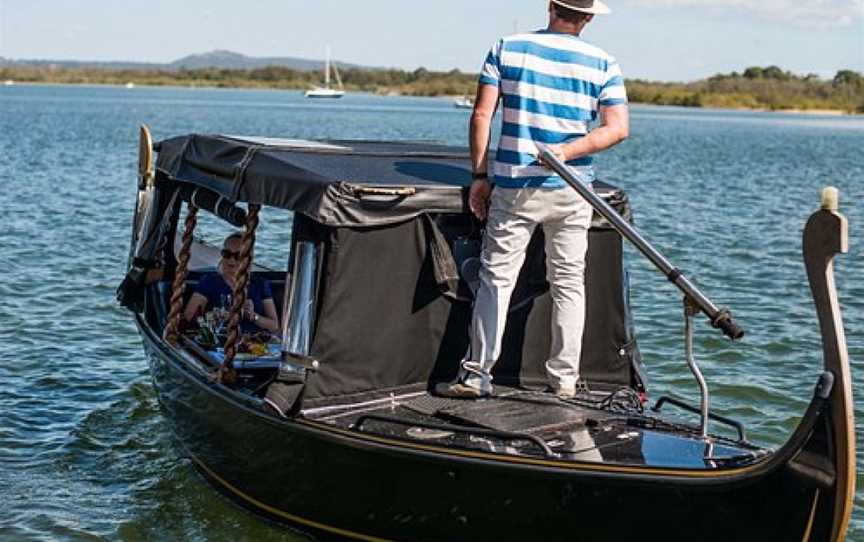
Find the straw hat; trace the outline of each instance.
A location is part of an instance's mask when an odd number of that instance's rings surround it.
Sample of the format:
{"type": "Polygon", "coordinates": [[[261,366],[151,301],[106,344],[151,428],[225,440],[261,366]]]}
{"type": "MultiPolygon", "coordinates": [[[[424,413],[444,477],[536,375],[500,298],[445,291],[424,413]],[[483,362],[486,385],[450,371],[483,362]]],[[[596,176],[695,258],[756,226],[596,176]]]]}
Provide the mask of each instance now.
{"type": "Polygon", "coordinates": [[[606,4],[599,0],[551,0],[551,2],[564,8],[591,14],[607,14],[612,12],[606,4]]]}

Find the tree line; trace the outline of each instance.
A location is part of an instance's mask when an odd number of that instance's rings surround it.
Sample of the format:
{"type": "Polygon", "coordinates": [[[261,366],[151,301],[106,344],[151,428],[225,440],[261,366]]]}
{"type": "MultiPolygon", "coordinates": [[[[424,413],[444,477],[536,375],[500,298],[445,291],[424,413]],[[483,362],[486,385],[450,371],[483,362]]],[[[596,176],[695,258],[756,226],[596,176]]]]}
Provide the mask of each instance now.
{"type": "MultiPolygon", "coordinates": [[[[763,67],[750,67],[740,73],[719,74],[703,80],[689,83],[669,83],[640,80],[627,80],[627,87],[631,102],[664,105],[782,110],[830,109],[853,113],[864,113],[864,75],[852,70],[840,70],[832,80],[824,80],[815,75],[798,76],[775,66],[763,67]]],[[[41,66],[37,67],[8,65],[0,67],[0,80],[36,83],[81,84],[134,84],[161,86],[200,86],[242,88],[307,89],[320,84],[321,73],[314,71],[295,70],[276,66],[244,70],[215,68],[170,70],[111,70],[41,66]]],[[[441,72],[419,68],[412,71],[392,69],[345,69],[341,74],[346,90],[354,91],[415,96],[449,96],[472,95],[476,92],[477,75],[456,70],[441,72]]]]}
{"type": "Polygon", "coordinates": [[[627,82],[628,93],[633,102],[663,105],[674,105],[694,107],[715,107],[778,110],[838,110],[850,113],[864,113],[864,77],[861,73],[850,70],[839,70],[831,80],[824,80],[814,74],[799,76],[774,66],[748,68],[741,73],[718,74],[707,79],[691,83],[663,83],[634,80],[627,82]]]}

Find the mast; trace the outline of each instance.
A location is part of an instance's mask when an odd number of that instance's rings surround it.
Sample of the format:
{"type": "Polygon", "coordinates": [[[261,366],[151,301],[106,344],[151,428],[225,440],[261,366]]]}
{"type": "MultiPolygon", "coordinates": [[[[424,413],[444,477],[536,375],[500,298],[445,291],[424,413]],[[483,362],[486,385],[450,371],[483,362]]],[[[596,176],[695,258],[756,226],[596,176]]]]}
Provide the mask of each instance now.
{"type": "Polygon", "coordinates": [[[330,89],[330,55],[331,53],[329,44],[326,48],[325,65],[325,88],[330,89]]]}
{"type": "Polygon", "coordinates": [[[339,90],[343,90],[343,85],[338,69],[338,64],[337,62],[333,62],[333,70],[337,83],[339,90]]]}

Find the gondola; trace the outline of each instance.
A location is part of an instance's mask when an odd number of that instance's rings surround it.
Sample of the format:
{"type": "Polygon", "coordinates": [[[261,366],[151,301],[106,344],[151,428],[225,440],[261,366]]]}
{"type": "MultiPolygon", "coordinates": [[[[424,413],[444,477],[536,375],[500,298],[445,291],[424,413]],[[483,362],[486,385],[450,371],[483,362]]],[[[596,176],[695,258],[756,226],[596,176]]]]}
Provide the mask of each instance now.
{"type": "MultiPolygon", "coordinates": [[[[466,191],[471,179],[466,149],[428,143],[367,141],[310,141],[194,134],[154,142],[142,126],[137,194],[128,269],[117,297],[134,315],[165,418],[176,436],[179,450],[216,489],[252,511],[323,539],[418,541],[525,541],[714,540],[843,541],[850,517],[855,486],[855,444],[850,369],[833,277],[832,257],[847,250],[847,226],[831,189],[805,227],[803,251],[822,335],[824,367],[813,371],[814,396],[785,445],[771,450],[749,442],[743,425],[711,410],[709,390],[694,358],[693,335],[700,313],[729,337],[743,333],[727,310],[717,307],[634,230],[629,200],[623,190],[597,181],[588,192],[596,211],[590,232],[586,274],[587,314],[581,373],[588,385],[570,400],[545,390],[544,372],[550,305],[540,228],[533,238],[513,296],[493,397],[475,401],[436,397],[435,384],[451,380],[468,345],[468,324],[477,274],[481,227],[467,210],[466,191]],[[633,325],[622,245],[631,240],[684,294],[684,369],[692,371],[701,389],[699,405],[660,396],[649,409],[646,379],[633,325]],[[181,312],[191,286],[214,268],[213,251],[194,236],[201,211],[243,229],[243,251],[225,338],[209,346],[182,325],[181,312]],[[283,326],[280,339],[258,358],[238,355],[244,285],[254,276],[270,279],[283,326]],[[292,222],[285,270],[275,271],[254,265],[254,246],[263,207],[286,211],[292,222]]],[[[551,163],[571,183],[574,179],[565,164],[551,163]]]]}

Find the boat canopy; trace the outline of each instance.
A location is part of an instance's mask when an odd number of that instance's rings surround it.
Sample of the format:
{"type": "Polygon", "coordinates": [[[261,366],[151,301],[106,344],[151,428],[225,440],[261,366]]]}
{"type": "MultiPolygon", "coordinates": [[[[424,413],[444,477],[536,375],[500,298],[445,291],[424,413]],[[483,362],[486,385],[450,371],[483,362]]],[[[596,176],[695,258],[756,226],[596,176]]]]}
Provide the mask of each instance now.
{"type": "MultiPolygon", "coordinates": [[[[283,321],[298,337],[286,333],[287,352],[320,361],[320,366],[305,383],[304,404],[408,386],[420,388],[455,377],[456,362],[467,350],[471,303],[479,269],[481,226],[470,214],[466,197],[472,180],[468,149],[431,143],[358,141],[311,141],[213,135],[188,135],[159,142],[152,216],[137,238],[146,240],[133,253],[133,266],[121,290],[125,305],[140,308],[149,269],[175,269],[172,254],[158,254],[164,238],[173,237],[180,214],[180,201],[190,201],[238,226],[246,222],[242,202],[295,211],[289,267],[291,295],[275,296],[295,303],[282,307],[283,321]],[[314,313],[295,315],[292,306],[314,308],[314,313]]],[[[621,236],[596,212],[589,235],[586,270],[587,312],[582,364],[583,376],[599,388],[629,387],[644,391],[641,361],[629,313],[628,282],[624,267],[621,236]]],[[[510,315],[495,376],[497,383],[544,387],[552,305],[546,276],[543,230],[536,229],[511,300],[510,315]]],[[[625,192],[596,180],[592,189],[628,220],[632,214],[625,192]]]]}
{"type": "MultiPolygon", "coordinates": [[[[158,156],[156,167],[159,175],[207,189],[234,203],[246,202],[287,209],[300,213],[323,225],[334,227],[375,226],[399,223],[425,213],[468,213],[467,188],[471,183],[470,157],[466,148],[425,142],[321,141],[193,134],[165,140],[156,145],[158,156]]],[[[629,219],[630,212],[623,192],[606,190],[606,199],[629,219]]],[[[600,226],[604,219],[597,217],[594,226],[600,226]]]]}
{"type": "Polygon", "coordinates": [[[380,225],[401,222],[425,212],[459,213],[468,211],[463,189],[471,183],[470,159],[466,149],[426,143],[414,143],[355,141],[311,141],[193,134],[162,141],[156,147],[158,154],[157,171],[171,179],[204,187],[235,203],[246,202],[287,209],[303,214],[319,223],[330,226],[380,225]]]}

